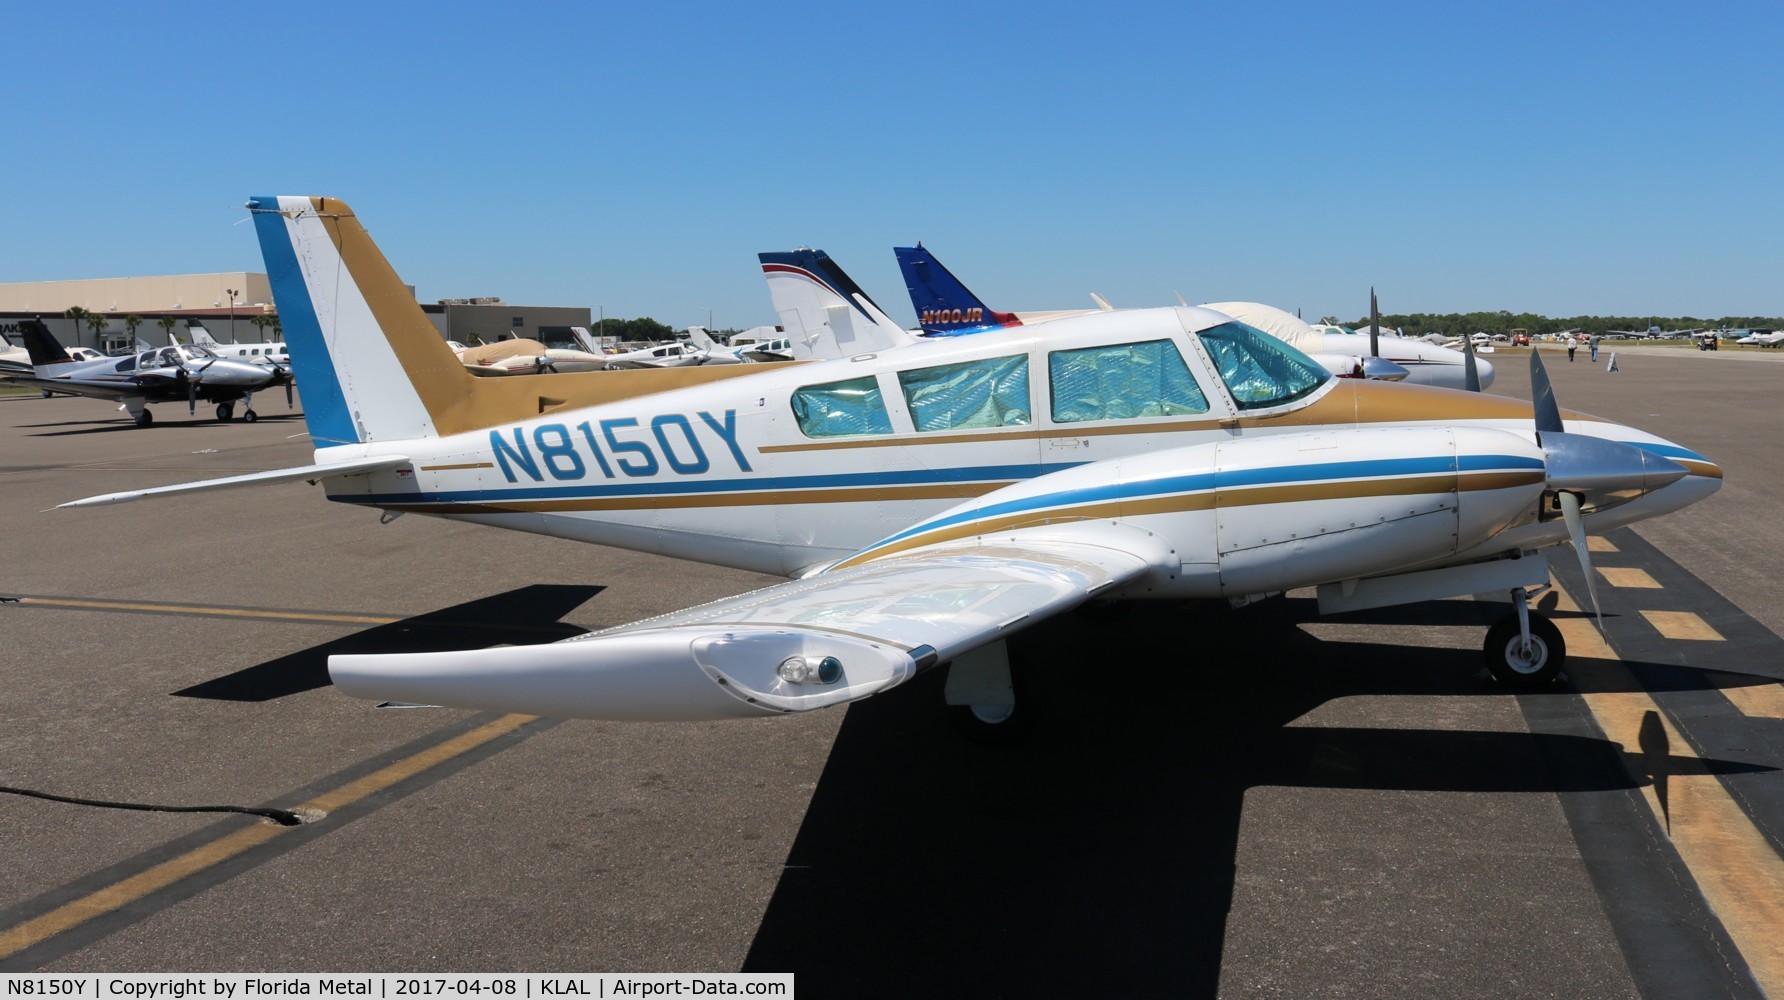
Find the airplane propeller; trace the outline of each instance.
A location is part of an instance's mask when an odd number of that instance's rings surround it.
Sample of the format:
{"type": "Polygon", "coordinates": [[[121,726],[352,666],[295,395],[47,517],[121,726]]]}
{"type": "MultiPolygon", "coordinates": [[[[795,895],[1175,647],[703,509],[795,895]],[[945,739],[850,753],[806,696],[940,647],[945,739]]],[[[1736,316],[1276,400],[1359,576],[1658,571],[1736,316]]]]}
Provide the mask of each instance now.
{"type": "Polygon", "coordinates": [[[1378,339],[1380,320],[1376,292],[1372,287],[1371,295],[1370,334],[1369,338],[1370,344],[1370,355],[1375,358],[1380,356],[1378,339]]]}
{"type": "Polygon", "coordinates": [[[1566,432],[1552,386],[1539,352],[1531,351],[1531,376],[1534,420],[1538,443],[1544,453],[1548,491],[1553,492],[1580,564],[1599,631],[1603,635],[1602,611],[1598,601],[1583,516],[1587,510],[1602,510],[1633,500],[1682,478],[1689,473],[1683,466],[1633,445],[1585,434],[1566,432]]]}
{"type": "Polygon", "coordinates": [[[185,365],[181,363],[176,370],[176,380],[185,385],[189,406],[189,415],[195,415],[196,407],[197,381],[193,378],[192,374],[185,365]]]}

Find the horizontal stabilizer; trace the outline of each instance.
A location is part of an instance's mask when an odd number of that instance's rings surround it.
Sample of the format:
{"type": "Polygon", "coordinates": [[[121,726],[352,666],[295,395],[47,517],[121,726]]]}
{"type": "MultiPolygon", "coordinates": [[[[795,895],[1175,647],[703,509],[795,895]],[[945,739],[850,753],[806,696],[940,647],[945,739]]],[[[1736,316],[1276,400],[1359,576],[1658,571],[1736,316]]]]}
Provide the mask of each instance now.
{"type": "Polygon", "coordinates": [[[200,492],[272,483],[306,480],[318,480],[399,467],[410,464],[407,456],[379,456],[343,462],[289,468],[196,482],[121,492],[86,498],[58,505],[58,509],[108,505],[127,502],[154,496],[200,492]]]}

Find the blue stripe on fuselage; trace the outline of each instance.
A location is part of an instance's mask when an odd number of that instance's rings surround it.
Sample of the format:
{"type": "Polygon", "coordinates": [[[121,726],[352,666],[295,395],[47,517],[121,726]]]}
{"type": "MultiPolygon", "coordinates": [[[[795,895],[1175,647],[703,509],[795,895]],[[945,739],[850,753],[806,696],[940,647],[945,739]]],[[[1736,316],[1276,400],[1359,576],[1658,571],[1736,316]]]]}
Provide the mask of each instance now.
{"type": "Polygon", "coordinates": [[[655,480],[632,484],[619,483],[590,486],[567,486],[551,484],[520,488],[343,496],[333,498],[346,502],[379,505],[528,501],[769,491],[1025,480],[1075,467],[1079,462],[1042,465],[1035,464],[839,474],[714,480],[655,480]]]}
{"type": "Polygon", "coordinates": [[[860,551],[865,552],[921,533],[970,521],[1050,508],[1205,491],[1216,487],[1239,488],[1302,482],[1381,478],[1461,472],[1499,471],[1509,469],[1540,470],[1545,467],[1540,460],[1526,457],[1465,455],[1459,460],[1450,456],[1326,463],[1209,472],[1061,491],[979,507],[922,523],[885,538],[860,551]]]}
{"type": "Polygon", "coordinates": [[[294,252],[284,216],[280,212],[277,198],[255,197],[249,202],[281,325],[289,346],[290,368],[302,392],[306,425],[317,447],[357,443],[360,439],[351,417],[328,346],[322,334],[306,282],[294,252]]]}

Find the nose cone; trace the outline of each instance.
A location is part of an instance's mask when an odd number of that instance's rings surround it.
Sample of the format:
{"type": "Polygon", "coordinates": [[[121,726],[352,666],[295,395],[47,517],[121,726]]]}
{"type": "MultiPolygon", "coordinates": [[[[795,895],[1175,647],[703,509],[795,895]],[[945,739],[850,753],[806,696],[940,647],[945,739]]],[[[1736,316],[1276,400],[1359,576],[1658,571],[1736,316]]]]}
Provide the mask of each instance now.
{"type": "Polygon", "coordinates": [[[1578,494],[1587,512],[1608,509],[1653,493],[1686,477],[1690,473],[1686,467],[1652,450],[1615,440],[1580,434],[1545,430],[1540,437],[1545,456],[1549,489],[1578,494]]]}
{"type": "Polygon", "coordinates": [[[1496,376],[1494,364],[1476,355],[1476,365],[1481,387],[1483,390],[1491,386],[1496,376]]]}

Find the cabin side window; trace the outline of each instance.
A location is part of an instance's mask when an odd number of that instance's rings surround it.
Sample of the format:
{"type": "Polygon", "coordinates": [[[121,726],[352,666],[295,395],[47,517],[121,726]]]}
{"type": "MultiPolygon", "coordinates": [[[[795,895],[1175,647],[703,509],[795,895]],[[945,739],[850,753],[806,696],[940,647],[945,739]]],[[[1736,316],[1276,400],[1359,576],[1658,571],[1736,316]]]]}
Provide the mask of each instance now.
{"type": "Polygon", "coordinates": [[[876,377],[867,376],[844,381],[804,387],[793,392],[792,408],[801,431],[808,437],[834,437],[890,433],[892,429],[876,377]]]}
{"type": "Polygon", "coordinates": [[[1174,343],[1168,339],[1155,341],[1050,352],[1049,357],[1052,418],[1057,423],[1174,416],[1209,412],[1206,399],[1174,343]]]}
{"type": "Polygon", "coordinates": [[[1028,358],[1025,354],[899,372],[898,378],[917,431],[928,431],[1026,425],[1032,423],[1029,395],[1028,358]]]}
{"type": "Polygon", "coordinates": [[[1214,362],[1219,374],[1240,410],[1259,409],[1287,403],[1307,396],[1331,377],[1325,369],[1286,343],[1244,324],[1233,322],[1201,331],[1198,335],[1214,362]]]}

